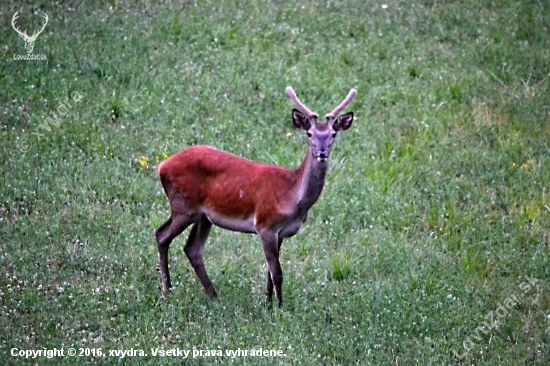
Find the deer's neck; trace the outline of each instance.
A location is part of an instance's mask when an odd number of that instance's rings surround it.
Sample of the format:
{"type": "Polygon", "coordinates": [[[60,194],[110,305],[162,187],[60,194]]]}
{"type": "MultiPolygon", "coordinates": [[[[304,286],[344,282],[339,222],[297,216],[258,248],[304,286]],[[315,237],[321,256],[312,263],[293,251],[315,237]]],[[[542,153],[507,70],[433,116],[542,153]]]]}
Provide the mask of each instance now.
{"type": "Polygon", "coordinates": [[[325,179],[328,168],[329,161],[321,162],[317,161],[313,155],[311,148],[308,148],[306,156],[300,167],[296,169],[298,180],[297,200],[299,208],[308,210],[313,206],[320,196],[325,183],[325,179]]]}

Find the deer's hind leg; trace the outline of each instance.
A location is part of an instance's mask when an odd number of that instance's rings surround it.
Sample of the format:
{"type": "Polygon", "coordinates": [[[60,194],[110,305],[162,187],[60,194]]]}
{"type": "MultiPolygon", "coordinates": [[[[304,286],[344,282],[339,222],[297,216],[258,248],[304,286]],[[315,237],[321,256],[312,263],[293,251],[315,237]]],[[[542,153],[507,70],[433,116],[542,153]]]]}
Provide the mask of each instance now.
{"type": "Polygon", "coordinates": [[[206,272],[203,262],[202,255],[206,241],[210,232],[212,225],[211,221],[203,213],[198,222],[195,222],[192,227],[184,249],[185,252],[206,293],[211,297],[216,297],[217,294],[206,272]]]}
{"type": "Polygon", "coordinates": [[[169,219],[158,228],[155,232],[157,243],[160,268],[162,279],[163,292],[167,293],[170,289],[172,287],[170,277],[168,265],[168,253],[170,245],[174,238],[183,232],[193,221],[191,217],[183,215],[176,215],[172,214],[169,219]]]}
{"type": "Polygon", "coordinates": [[[163,293],[167,293],[172,288],[168,265],[168,253],[171,242],[189,226],[200,219],[200,213],[193,210],[189,209],[184,199],[180,196],[177,196],[170,200],[172,212],[170,218],[164,223],[156,229],[155,233],[159,256],[159,261],[162,278],[163,293]]]}

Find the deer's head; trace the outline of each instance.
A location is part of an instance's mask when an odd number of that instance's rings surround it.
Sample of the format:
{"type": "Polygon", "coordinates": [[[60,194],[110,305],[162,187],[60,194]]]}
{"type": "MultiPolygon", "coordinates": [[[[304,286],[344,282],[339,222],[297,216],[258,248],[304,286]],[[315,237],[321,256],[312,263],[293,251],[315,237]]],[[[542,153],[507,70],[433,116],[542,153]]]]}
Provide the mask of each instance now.
{"type": "Polygon", "coordinates": [[[293,122],[295,126],[305,132],[308,138],[311,153],[316,160],[323,163],[327,162],[329,157],[334,140],[338,132],[346,130],[351,126],[353,119],[353,111],[338,117],[337,116],[355,96],[357,92],[355,89],[351,89],[346,99],[330,113],[326,115],[327,122],[323,123],[317,122],[318,114],[309,110],[297,97],[295,93],[290,86],[286,90],[290,97],[300,110],[293,109],[292,114],[293,122]]]}
{"type": "Polygon", "coordinates": [[[16,11],[12,18],[12,23],[11,21],[12,26],[19,35],[25,42],[25,47],[28,54],[32,53],[34,46],[34,44],[39,34],[43,31],[49,20],[47,14],[44,14],[44,17],[45,21],[42,27],[39,31],[35,31],[32,36],[28,36],[25,29],[25,31],[21,32],[15,24],[18,17],[18,12],[16,11]]]}

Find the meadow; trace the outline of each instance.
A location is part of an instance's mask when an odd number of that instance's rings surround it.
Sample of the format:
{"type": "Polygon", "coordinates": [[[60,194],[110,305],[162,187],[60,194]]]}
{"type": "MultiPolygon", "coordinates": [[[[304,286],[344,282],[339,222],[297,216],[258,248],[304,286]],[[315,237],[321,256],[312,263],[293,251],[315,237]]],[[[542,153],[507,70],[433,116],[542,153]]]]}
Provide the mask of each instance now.
{"type": "Polygon", "coordinates": [[[550,202],[548,189],[550,180],[550,3],[543,1],[330,0],[274,1],[114,1],[1,2],[0,129],[0,363],[7,365],[148,364],[347,365],[550,365],[550,202]],[[156,174],[157,163],[189,145],[206,144],[257,161],[295,168],[306,154],[306,137],[291,124],[292,103],[284,91],[290,84],[307,106],[323,115],[341,101],[352,87],[359,92],[347,109],[357,117],[350,129],[337,135],[324,191],[298,235],[282,243],[284,309],[265,306],[265,262],[258,237],[213,228],[204,255],[206,268],[219,295],[214,301],[206,297],[183,251],[186,232],[174,241],[169,252],[173,289],[167,298],[162,297],[154,230],[169,217],[169,205],[156,174]],[[14,55],[26,55],[25,44],[10,24],[16,10],[21,31],[39,29],[46,13],[50,20],[35,42],[33,53],[46,55],[47,60],[20,60],[14,55]],[[65,357],[25,359],[19,350],[65,349],[65,357]],[[281,352],[274,356],[225,354],[237,350],[281,352]],[[108,350],[144,350],[145,355],[111,355],[108,350]],[[190,350],[189,358],[166,354],[173,350],[190,350]],[[83,349],[81,357],[66,355],[68,348],[83,349]]]}

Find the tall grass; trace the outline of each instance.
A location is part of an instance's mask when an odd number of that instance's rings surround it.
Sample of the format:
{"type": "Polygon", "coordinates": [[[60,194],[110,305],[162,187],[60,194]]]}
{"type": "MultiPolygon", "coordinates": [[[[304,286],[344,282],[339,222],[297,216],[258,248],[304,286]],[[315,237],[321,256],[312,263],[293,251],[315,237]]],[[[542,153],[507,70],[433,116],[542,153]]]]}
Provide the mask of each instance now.
{"type": "Polygon", "coordinates": [[[234,2],[10,2],[1,4],[0,116],[1,120],[0,167],[0,357],[4,364],[182,364],[182,357],[152,357],[152,348],[191,350],[283,350],[285,357],[198,356],[192,363],[372,365],[546,365],[549,361],[550,202],[548,198],[550,117],[549,5],[542,1],[386,1],[234,2]],[[324,192],[298,235],[282,244],[285,308],[269,310],[264,304],[264,261],[258,237],[213,229],[205,250],[205,264],[219,295],[215,301],[208,300],[183,252],[184,234],[173,243],[170,254],[174,289],[167,299],[161,297],[154,229],[168,217],[169,207],[155,172],[157,162],[191,144],[207,144],[258,161],[296,167],[304,156],[306,141],[289,119],[292,106],[283,89],[291,84],[308,106],[322,114],[331,110],[353,86],[359,93],[348,109],[358,117],[348,132],[338,135],[324,192]],[[25,54],[24,44],[9,23],[14,12],[19,10],[21,26],[32,32],[43,20],[37,15],[47,13],[51,21],[37,40],[33,53],[47,55],[48,61],[14,61],[14,54],[25,54]],[[12,350],[54,349],[101,348],[107,357],[67,357],[26,359],[12,356],[12,350]],[[477,329],[513,295],[517,299],[495,325],[477,329]],[[108,357],[108,350],[145,350],[147,357],[108,357]],[[525,276],[539,281],[524,292],[525,276]],[[71,108],[60,117],[59,104],[67,102],[71,108]],[[57,113],[58,123],[40,127],[57,113]]]}

